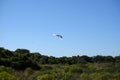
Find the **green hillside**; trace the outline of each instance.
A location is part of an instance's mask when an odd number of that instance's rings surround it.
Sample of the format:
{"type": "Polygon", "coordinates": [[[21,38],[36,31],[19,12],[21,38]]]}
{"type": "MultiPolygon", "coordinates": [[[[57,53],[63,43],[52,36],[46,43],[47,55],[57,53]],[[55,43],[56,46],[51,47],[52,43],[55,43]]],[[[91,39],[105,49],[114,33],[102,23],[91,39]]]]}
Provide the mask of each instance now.
{"type": "Polygon", "coordinates": [[[78,56],[80,55],[69,57],[64,56],[62,57],[58,57],[42,55],[42,54],[35,52],[36,53],[31,53],[29,50],[25,49],[18,49],[14,51],[11,51],[2,47],[0,47],[0,80],[119,80],[120,78],[120,56],[112,57],[114,56],[105,56],[99,55],[91,57],[87,56],[88,55],[78,56]]]}

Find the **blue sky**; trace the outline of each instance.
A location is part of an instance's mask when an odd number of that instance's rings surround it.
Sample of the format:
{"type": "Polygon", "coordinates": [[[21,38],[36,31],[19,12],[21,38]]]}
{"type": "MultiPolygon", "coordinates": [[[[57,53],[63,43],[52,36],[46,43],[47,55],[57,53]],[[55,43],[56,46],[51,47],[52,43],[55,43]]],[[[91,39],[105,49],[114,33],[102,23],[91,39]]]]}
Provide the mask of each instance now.
{"type": "Polygon", "coordinates": [[[120,55],[120,1],[118,0],[0,0],[0,46],[11,50],[15,50],[18,48],[23,48],[28,49],[32,52],[39,52],[44,55],[61,57],[59,56],[67,56],[86,55],[90,56],[101,55],[110,55],[115,56],[120,55]],[[51,35],[55,33],[63,35],[64,39],[62,40],[59,39],[51,35]]]}

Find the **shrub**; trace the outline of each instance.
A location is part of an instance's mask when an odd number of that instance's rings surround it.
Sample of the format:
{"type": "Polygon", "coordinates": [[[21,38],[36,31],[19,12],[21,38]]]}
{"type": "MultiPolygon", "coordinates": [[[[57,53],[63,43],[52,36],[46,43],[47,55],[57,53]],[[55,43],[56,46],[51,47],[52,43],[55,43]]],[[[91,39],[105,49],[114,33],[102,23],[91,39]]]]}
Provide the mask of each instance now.
{"type": "Polygon", "coordinates": [[[107,72],[103,72],[105,73],[94,73],[89,76],[95,80],[110,80],[111,78],[111,74],[107,72]]]}
{"type": "Polygon", "coordinates": [[[76,66],[78,65],[73,65],[72,67],[71,65],[70,72],[73,73],[82,73],[83,72],[81,68],[82,67],[76,66]]]}
{"type": "Polygon", "coordinates": [[[0,75],[0,80],[19,80],[17,78],[10,74],[6,72],[1,72],[0,75]]]}
{"type": "Polygon", "coordinates": [[[78,79],[76,80],[94,80],[92,79],[91,78],[89,75],[90,74],[82,73],[78,79]]]}
{"type": "Polygon", "coordinates": [[[54,80],[54,76],[51,74],[45,74],[41,76],[39,76],[38,75],[37,80],[54,80]]]}
{"type": "Polygon", "coordinates": [[[70,80],[72,76],[72,73],[69,72],[65,74],[64,75],[62,79],[63,80],[70,80]]]}

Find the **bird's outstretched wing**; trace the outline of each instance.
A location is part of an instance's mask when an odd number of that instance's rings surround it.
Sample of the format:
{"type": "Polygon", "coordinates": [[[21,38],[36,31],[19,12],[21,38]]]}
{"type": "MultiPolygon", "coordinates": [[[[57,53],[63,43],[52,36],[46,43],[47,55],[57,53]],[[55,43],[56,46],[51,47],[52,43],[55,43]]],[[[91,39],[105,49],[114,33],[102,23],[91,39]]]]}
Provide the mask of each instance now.
{"type": "Polygon", "coordinates": [[[61,39],[63,39],[63,36],[59,34],[53,34],[53,36],[55,36],[61,39]]]}

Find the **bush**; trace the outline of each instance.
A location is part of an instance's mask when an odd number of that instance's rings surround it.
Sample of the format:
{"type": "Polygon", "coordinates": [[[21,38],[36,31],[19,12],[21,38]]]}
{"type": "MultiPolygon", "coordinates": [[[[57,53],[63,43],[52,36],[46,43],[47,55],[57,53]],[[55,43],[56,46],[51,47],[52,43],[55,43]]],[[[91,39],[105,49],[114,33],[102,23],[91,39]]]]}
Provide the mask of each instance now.
{"type": "Polygon", "coordinates": [[[76,80],[94,80],[92,79],[91,78],[89,75],[90,74],[82,73],[78,79],[76,80]]]}
{"type": "Polygon", "coordinates": [[[0,80],[19,80],[17,78],[10,74],[6,72],[1,72],[0,75],[0,80]]]}
{"type": "Polygon", "coordinates": [[[110,80],[111,78],[111,74],[107,72],[103,72],[105,73],[94,73],[89,76],[91,77],[95,80],[110,80]]]}
{"type": "Polygon", "coordinates": [[[72,73],[69,72],[65,74],[64,75],[62,79],[63,80],[70,80],[72,76],[72,73]]]}
{"type": "Polygon", "coordinates": [[[83,72],[80,66],[74,65],[72,67],[71,65],[70,72],[73,73],[82,73],[83,72]]]}
{"type": "Polygon", "coordinates": [[[39,76],[38,75],[37,80],[54,80],[54,76],[51,74],[45,74],[41,76],[39,76]]]}
{"type": "Polygon", "coordinates": [[[34,72],[34,70],[30,68],[27,68],[24,72],[25,77],[26,76],[29,76],[33,74],[34,72]]]}

